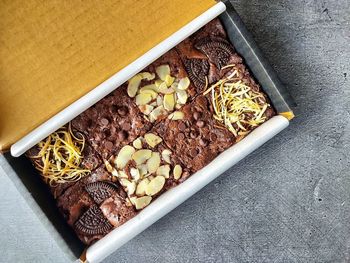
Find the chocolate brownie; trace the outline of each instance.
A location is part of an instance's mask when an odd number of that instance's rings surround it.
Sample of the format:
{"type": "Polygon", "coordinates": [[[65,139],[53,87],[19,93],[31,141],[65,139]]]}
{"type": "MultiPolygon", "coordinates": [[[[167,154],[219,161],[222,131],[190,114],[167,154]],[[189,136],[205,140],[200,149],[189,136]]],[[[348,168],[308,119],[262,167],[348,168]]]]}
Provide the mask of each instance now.
{"type": "Polygon", "coordinates": [[[113,153],[150,129],[150,122],[145,119],[131,98],[127,95],[125,86],[121,86],[109,95],[71,121],[73,127],[83,133],[92,146],[104,159],[108,159],[113,153]]]}
{"type": "Polygon", "coordinates": [[[225,75],[230,73],[230,69],[222,69],[224,67],[231,64],[241,65],[242,59],[235,51],[231,43],[227,40],[225,31],[222,25],[218,19],[214,19],[200,30],[176,46],[176,49],[180,55],[185,66],[187,73],[197,89],[197,93],[203,92],[207,84],[211,84],[217,81],[225,75]]]}
{"type": "Polygon", "coordinates": [[[145,134],[144,137],[140,137],[131,144],[122,148],[115,157],[111,158],[110,162],[111,166],[109,168],[110,172],[116,176],[128,195],[132,204],[134,204],[136,209],[141,209],[148,205],[151,201],[163,192],[177,185],[185,180],[190,174],[186,166],[184,166],[173,152],[164,144],[162,139],[153,131],[145,134]]]}
{"type": "Polygon", "coordinates": [[[220,153],[234,144],[235,140],[234,136],[224,127],[215,120],[212,115],[213,109],[208,99],[204,96],[198,96],[194,101],[182,108],[183,118],[179,120],[174,120],[168,119],[158,124],[154,129],[164,140],[166,144],[187,168],[194,172],[198,171],[215,158],[220,153]]]}
{"type": "Polygon", "coordinates": [[[114,182],[111,176],[103,167],[99,167],[88,177],[82,179],[74,185],[69,188],[58,198],[57,203],[60,210],[69,225],[73,227],[81,241],[86,244],[90,244],[99,239],[116,227],[122,224],[135,215],[136,213],[133,207],[126,199],[126,195],[124,191],[117,182],[114,182]]]}
{"type": "MultiPolygon", "coordinates": [[[[42,157],[38,157],[40,150],[39,146],[36,145],[26,152],[26,156],[30,159],[33,164],[35,168],[37,168],[42,177],[43,181],[46,183],[55,199],[59,197],[66,189],[75,184],[75,182],[59,182],[61,183],[53,182],[49,182],[43,175],[42,171],[38,168],[43,165],[42,157]]],[[[98,153],[91,147],[89,143],[85,141],[83,150],[81,154],[81,160],[80,167],[81,169],[94,170],[102,164],[102,159],[98,153]]],[[[75,130],[71,131],[78,137],[83,136],[83,135],[75,130]]],[[[65,126],[61,129],[68,130],[68,126],[65,126]]],[[[44,141],[48,140],[46,138],[44,141]]]]}
{"type": "Polygon", "coordinates": [[[175,110],[180,108],[196,95],[196,91],[194,86],[190,81],[178,53],[173,48],[138,74],[137,74],[128,81],[128,93],[130,97],[132,97],[142,113],[153,123],[161,120],[175,110]]]}

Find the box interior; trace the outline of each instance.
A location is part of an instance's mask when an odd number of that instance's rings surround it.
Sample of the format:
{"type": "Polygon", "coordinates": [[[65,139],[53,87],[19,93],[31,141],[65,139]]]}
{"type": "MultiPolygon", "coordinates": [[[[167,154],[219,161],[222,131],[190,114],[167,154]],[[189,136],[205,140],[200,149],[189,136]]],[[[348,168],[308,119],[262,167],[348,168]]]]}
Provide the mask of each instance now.
{"type": "MultiPolygon", "coordinates": [[[[292,111],[289,105],[293,105],[293,101],[288,94],[271,67],[263,57],[232,6],[228,1],[224,1],[228,10],[219,16],[226,29],[230,39],[240,55],[245,59],[245,63],[249,66],[251,71],[270,98],[274,107],[278,113],[292,111]]],[[[11,157],[9,153],[4,155],[7,161],[14,171],[21,182],[40,208],[49,221],[51,222],[57,235],[55,237],[62,240],[56,240],[56,242],[66,244],[75,257],[79,258],[85,247],[66,223],[56,207],[55,202],[49,191],[34,168],[26,157],[22,156],[18,158],[11,157]]]]}

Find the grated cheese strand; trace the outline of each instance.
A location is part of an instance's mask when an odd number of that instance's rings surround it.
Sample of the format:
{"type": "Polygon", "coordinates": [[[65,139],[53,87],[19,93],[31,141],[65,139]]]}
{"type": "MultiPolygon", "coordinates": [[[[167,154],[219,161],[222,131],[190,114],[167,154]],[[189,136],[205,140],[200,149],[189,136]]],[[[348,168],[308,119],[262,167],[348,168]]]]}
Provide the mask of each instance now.
{"type": "Polygon", "coordinates": [[[203,95],[208,95],[210,92],[214,111],[213,117],[228,128],[233,133],[235,137],[243,136],[249,133],[248,126],[255,127],[267,120],[264,114],[269,106],[263,94],[256,92],[250,87],[243,83],[238,77],[238,69],[235,68],[235,65],[229,65],[223,68],[232,68],[233,72],[228,76],[218,81],[212,85],[203,92],[203,95]]]}
{"type": "Polygon", "coordinates": [[[70,123],[67,127],[63,127],[57,131],[48,136],[45,140],[38,143],[39,153],[35,156],[30,156],[33,158],[36,169],[40,171],[44,179],[50,186],[54,186],[58,184],[70,182],[76,182],[91,172],[90,170],[81,168],[81,163],[83,158],[82,155],[85,145],[85,139],[83,135],[79,133],[77,137],[72,131],[70,123]]]}

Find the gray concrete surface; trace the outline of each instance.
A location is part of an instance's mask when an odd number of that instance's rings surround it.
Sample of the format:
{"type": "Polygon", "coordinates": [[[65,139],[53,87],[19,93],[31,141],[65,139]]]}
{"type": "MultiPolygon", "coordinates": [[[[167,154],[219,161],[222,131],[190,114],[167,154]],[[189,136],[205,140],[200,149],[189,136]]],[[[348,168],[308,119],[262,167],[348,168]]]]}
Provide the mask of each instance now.
{"type": "MultiPolygon", "coordinates": [[[[350,62],[350,2],[346,0],[243,0],[232,0],[235,6],[262,49],[288,88],[298,104],[297,117],[288,129],[233,168],[182,205],[104,261],[107,262],[302,262],[350,262],[350,62]]],[[[0,176],[0,262],[66,262],[64,257],[45,231],[6,177],[0,176]],[[17,209],[12,209],[13,201],[18,203],[17,209]]]]}

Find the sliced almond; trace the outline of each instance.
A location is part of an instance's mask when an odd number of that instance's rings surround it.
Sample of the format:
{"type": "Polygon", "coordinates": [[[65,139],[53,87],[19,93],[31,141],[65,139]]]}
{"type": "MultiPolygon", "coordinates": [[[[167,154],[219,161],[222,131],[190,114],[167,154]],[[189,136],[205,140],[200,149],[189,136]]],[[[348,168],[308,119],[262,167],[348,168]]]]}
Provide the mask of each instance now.
{"type": "Polygon", "coordinates": [[[144,197],[134,198],[130,198],[130,201],[134,204],[136,209],[138,210],[142,209],[148,205],[149,205],[152,199],[152,197],[148,196],[142,196],[144,197]]]}
{"type": "Polygon", "coordinates": [[[154,98],[155,100],[158,95],[158,93],[152,90],[140,90],[140,94],[147,94],[151,95],[153,101],[154,98]]]}
{"type": "Polygon", "coordinates": [[[186,104],[188,97],[188,95],[186,91],[182,90],[178,90],[176,93],[177,98],[177,102],[181,104],[186,104]]]}
{"type": "Polygon", "coordinates": [[[180,90],[185,90],[189,87],[190,83],[190,81],[188,77],[187,77],[180,79],[180,80],[177,87],[180,90]]]}
{"type": "Polygon", "coordinates": [[[170,75],[166,75],[165,80],[166,85],[169,87],[172,85],[175,79],[175,78],[170,75]]]}
{"type": "Polygon", "coordinates": [[[182,106],[182,105],[177,103],[175,106],[175,107],[178,111],[182,106]]]}
{"type": "Polygon", "coordinates": [[[176,91],[172,88],[170,87],[169,89],[165,82],[163,82],[158,88],[160,93],[165,94],[171,94],[175,92],[176,91]]]}
{"type": "Polygon", "coordinates": [[[158,76],[161,80],[165,81],[167,75],[170,75],[170,69],[169,65],[162,65],[156,68],[156,72],[158,76]]]}
{"type": "Polygon", "coordinates": [[[163,106],[164,105],[161,105],[159,106],[152,111],[149,116],[151,122],[152,122],[156,121],[159,117],[166,114],[166,112],[163,106]]]}
{"type": "Polygon", "coordinates": [[[145,162],[151,157],[152,153],[152,151],[147,149],[142,149],[137,151],[132,155],[132,159],[136,162],[137,165],[141,164],[145,162]]]}
{"type": "Polygon", "coordinates": [[[144,86],[139,89],[140,93],[147,91],[151,91],[158,92],[158,89],[156,84],[150,84],[145,86],[144,86]]]}
{"type": "Polygon", "coordinates": [[[111,164],[107,161],[105,161],[105,166],[108,172],[112,173],[114,169],[111,164]]]}
{"type": "Polygon", "coordinates": [[[139,149],[143,148],[142,147],[142,140],[139,138],[137,138],[137,139],[132,142],[134,143],[132,143],[134,148],[139,149]]]}
{"type": "Polygon", "coordinates": [[[157,177],[158,176],[162,176],[166,178],[167,180],[169,177],[170,171],[170,167],[167,163],[166,165],[163,165],[158,168],[156,172],[157,177]]]}
{"type": "Polygon", "coordinates": [[[132,177],[135,181],[138,181],[140,178],[140,173],[138,169],[136,168],[131,168],[130,171],[130,173],[132,177]]]}
{"type": "Polygon", "coordinates": [[[136,195],[141,196],[145,195],[146,188],[149,183],[149,179],[147,178],[145,178],[139,182],[136,189],[136,195]]]}
{"type": "Polygon", "coordinates": [[[173,120],[182,120],[184,117],[184,113],[180,111],[176,111],[174,112],[168,116],[168,119],[173,120]]]}
{"type": "Polygon", "coordinates": [[[154,79],[155,78],[155,74],[154,73],[146,72],[143,72],[139,73],[139,74],[143,80],[144,79],[145,79],[149,81],[154,79]]]}
{"type": "Polygon", "coordinates": [[[157,145],[162,142],[162,138],[152,133],[148,133],[144,135],[144,138],[147,144],[153,148],[157,145]]]}
{"type": "Polygon", "coordinates": [[[141,178],[142,178],[148,173],[148,169],[146,164],[140,164],[142,165],[138,165],[137,167],[140,173],[141,178]]]}
{"type": "Polygon", "coordinates": [[[177,180],[181,177],[182,173],[182,167],[180,165],[176,165],[174,168],[173,173],[174,179],[177,180]]]}
{"type": "Polygon", "coordinates": [[[127,94],[128,92],[129,97],[135,97],[136,94],[140,85],[142,78],[142,77],[138,74],[136,75],[128,81],[127,94]]]}
{"type": "Polygon", "coordinates": [[[145,105],[149,103],[152,99],[152,95],[148,93],[141,93],[136,96],[136,104],[139,105],[145,105]]]}
{"type": "Polygon", "coordinates": [[[173,94],[166,94],[165,96],[164,94],[164,99],[163,104],[165,109],[169,111],[172,111],[174,109],[175,103],[175,99],[173,94]]]}
{"type": "Polygon", "coordinates": [[[148,159],[146,163],[147,167],[149,173],[155,173],[159,167],[160,165],[160,154],[157,152],[152,152],[152,155],[150,159],[148,159]]]}
{"type": "Polygon", "coordinates": [[[171,163],[170,156],[172,153],[170,150],[166,149],[162,151],[162,159],[166,162],[170,164],[171,163]]]}
{"type": "Polygon", "coordinates": [[[135,149],[131,146],[127,145],[120,150],[117,157],[115,161],[115,165],[116,165],[118,169],[123,169],[126,165],[131,159],[131,156],[135,153],[135,149]]]}
{"type": "MultiPolygon", "coordinates": [[[[157,88],[159,88],[160,85],[163,85],[161,84],[165,82],[159,79],[155,81],[154,86],[155,84],[157,88]]],[[[159,90],[160,89],[158,89],[158,90],[159,90]]]]}
{"type": "Polygon", "coordinates": [[[165,178],[162,176],[156,176],[155,178],[150,181],[145,190],[146,195],[151,196],[152,196],[160,192],[164,186],[165,182],[165,178]]]}
{"type": "Polygon", "coordinates": [[[159,106],[163,105],[163,100],[162,96],[158,95],[156,99],[157,106],[159,106]]]}
{"type": "Polygon", "coordinates": [[[136,183],[132,181],[132,182],[126,179],[120,179],[120,183],[126,188],[125,190],[129,196],[133,194],[134,194],[134,193],[136,189],[136,183]]]}
{"type": "Polygon", "coordinates": [[[127,180],[128,176],[124,171],[121,170],[116,173],[118,173],[117,177],[118,175],[118,178],[126,178],[127,180]]]}

